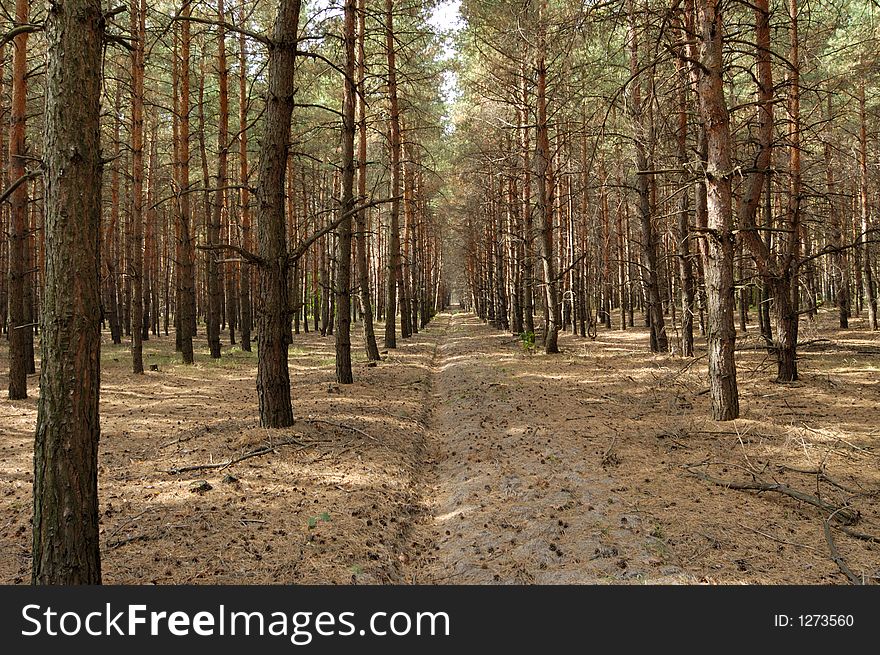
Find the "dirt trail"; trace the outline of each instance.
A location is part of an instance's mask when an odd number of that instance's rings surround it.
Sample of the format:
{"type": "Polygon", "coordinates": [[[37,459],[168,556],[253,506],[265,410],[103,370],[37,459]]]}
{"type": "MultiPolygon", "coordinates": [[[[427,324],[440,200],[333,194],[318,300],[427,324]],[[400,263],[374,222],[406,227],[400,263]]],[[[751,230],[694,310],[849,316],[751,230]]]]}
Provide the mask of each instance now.
{"type": "MultiPolygon", "coordinates": [[[[221,361],[210,361],[204,340],[199,340],[196,366],[184,366],[175,353],[173,334],[145,342],[145,362],[159,368],[139,377],[130,373],[128,345],[103,344],[99,486],[103,581],[114,584],[658,583],[845,584],[849,581],[829,555],[821,510],[782,494],[735,491],[700,479],[694,472],[731,482],[770,481],[861,512],[857,532],[880,536],[880,336],[855,319],[850,330],[837,330],[833,311],[821,312],[817,321],[802,322],[801,382],[773,384],[773,366],[754,326],[736,339],[741,418],[729,423],[710,422],[704,356],[693,359],[647,353],[648,334],[643,327],[600,331],[595,340],[560,334],[560,355],[526,351],[518,338],[483,324],[470,313],[445,312],[370,367],[356,337],[354,385],[335,385],[333,337],[313,332],[295,335],[290,364],[297,422],[291,430],[260,429],[255,394],[256,356],[227,346],[221,361]],[[174,469],[227,461],[257,449],[264,453],[231,466],[176,474],[174,469]]],[[[0,583],[25,584],[29,578],[33,430],[36,419],[37,376],[30,376],[29,400],[0,402],[0,583]]],[[[836,548],[856,575],[880,581],[880,544],[851,536],[834,525],[836,548]]],[[[6,342],[0,339],[0,371],[6,371],[6,342]]]]}
{"type": "Polygon", "coordinates": [[[601,467],[608,445],[602,428],[629,399],[623,394],[586,397],[548,367],[546,359],[528,355],[509,334],[499,333],[469,314],[453,313],[439,317],[443,324],[432,364],[431,409],[428,420],[428,470],[423,480],[426,512],[415,531],[423,553],[413,561],[411,570],[413,582],[451,584],[527,583],[550,584],[632,580],[666,582],[684,579],[680,568],[657,559],[657,539],[646,532],[639,516],[628,511],[616,497],[615,481],[601,467]]]}

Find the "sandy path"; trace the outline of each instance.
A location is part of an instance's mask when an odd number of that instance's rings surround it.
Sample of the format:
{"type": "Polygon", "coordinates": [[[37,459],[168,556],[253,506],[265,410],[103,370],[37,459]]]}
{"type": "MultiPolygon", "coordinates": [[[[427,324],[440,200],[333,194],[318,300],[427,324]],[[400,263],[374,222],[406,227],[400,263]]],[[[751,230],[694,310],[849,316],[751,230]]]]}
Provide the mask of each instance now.
{"type": "Polygon", "coordinates": [[[413,562],[411,577],[417,583],[466,584],[517,583],[593,583],[605,581],[673,581],[682,571],[655,558],[653,539],[642,527],[640,519],[615,502],[615,482],[600,466],[606,446],[601,427],[608,424],[610,410],[628,401],[622,397],[587,398],[573,389],[567,376],[554,375],[562,362],[525,353],[512,336],[495,331],[470,314],[454,313],[439,317],[438,343],[432,365],[431,408],[428,421],[428,465],[422,492],[427,511],[414,531],[423,551],[413,562]]]}
{"type": "MultiPolygon", "coordinates": [[[[862,516],[855,530],[880,536],[880,376],[880,337],[855,319],[851,330],[837,330],[830,310],[800,327],[805,340],[828,337],[801,351],[799,383],[773,384],[773,368],[754,326],[737,338],[741,418],[728,424],[709,421],[704,359],[649,354],[646,329],[600,330],[595,340],[560,334],[561,355],[527,354],[517,338],[483,324],[471,314],[445,312],[370,367],[355,336],[355,384],[336,386],[332,335],[297,334],[289,356],[297,424],[290,430],[268,431],[259,427],[254,386],[256,355],[226,346],[222,361],[212,363],[200,338],[195,367],[179,364],[172,335],[145,342],[145,361],[160,368],[141,377],[130,374],[128,345],[103,345],[99,493],[104,582],[119,584],[278,584],[709,582],[731,584],[846,584],[848,580],[830,557],[819,510],[781,494],[733,491],[694,476],[693,469],[729,481],[749,482],[754,474],[837,504],[850,503],[862,516]],[[169,474],[176,467],[222,461],[293,437],[304,445],[278,448],[225,469],[169,474]],[[193,492],[200,480],[212,486],[206,493],[193,492]]],[[[32,458],[38,376],[31,376],[29,400],[0,403],[0,584],[26,584],[30,576],[32,458]]],[[[871,581],[880,580],[878,545],[835,530],[837,548],[853,571],[871,581]]],[[[6,342],[0,339],[0,371],[6,371],[6,342]]]]}

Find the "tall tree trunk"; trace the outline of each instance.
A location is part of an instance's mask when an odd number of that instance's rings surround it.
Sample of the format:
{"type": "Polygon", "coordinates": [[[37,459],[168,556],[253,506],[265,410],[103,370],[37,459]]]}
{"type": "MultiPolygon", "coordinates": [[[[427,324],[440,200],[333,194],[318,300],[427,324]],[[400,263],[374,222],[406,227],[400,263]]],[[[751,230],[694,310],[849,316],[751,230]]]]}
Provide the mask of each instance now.
{"type": "Polygon", "coordinates": [[[868,326],[872,330],[878,330],[878,319],[877,302],[872,267],[872,260],[869,242],[869,232],[871,225],[869,210],[869,188],[867,158],[867,125],[865,105],[865,81],[863,76],[859,82],[859,114],[860,118],[859,145],[860,183],[859,185],[861,230],[859,239],[861,253],[862,276],[864,304],[867,309],[868,326]]]}
{"type": "Polygon", "coordinates": [[[158,120],[154,117],[151,123],[150,136],[150,150],[148,172],[147,202],[145,232],[144,301],[143,331],[142,336],[143,340],[148,340],[151,326],[154,334],[158,335],[158,293],[157,288],[158,276],[157,235],[157,211],[155,205],[157,199],[158,185],[158,120]]]}
{"type": "MultiPolygon", "coordinates": [[[[9,234],[7,222],[7,207],[5,203],[0,208],[0,335],[8,333],[8,281],[9,266],[8,258],[9,234]]],[[[0,46],[0,115],[5,111],[5,100],[6,94],[5,81],[5,44],[0,46]]],[[[0,186],[8,189],[8,166],[5,171],[0,172],[0,186]]],[[[0,128],[0,153],[8,153],[8,149],[4,139],[6,134],[0,128]]],[[[1,159],[4,154],[0,154],[1,159]]]]}
{"type": "Polygon", "coordinates": [[[190,0],[183,0],[181,34],[181,48],[179,66],[179,94],[178,103],[179,137],[177,145],[177,155],[179,180],[177,184],[178,196],[176,260],[177,296],[176,308],[178,313],[176,324],[184,364],[194,363],[193,339],[196,316],[195,281],[191,228],[190,191],[189,187],[190,133],[189,127],[190,97],[190,23],[187,19],[191,14],[190,0]]]}
{"type": "Polygon", "coordinates": [[[846,241],[843,226],[843,218],[837,199],[837,184],[834,172],[834,161],[832,143],[832,128],[833,124],[832,101],[832,93],[827,94],[826,135],[824,142],[824,150],[829,219],[831,228],[831,237],[832,245],[837,249],[832,257],[831,279],[836,295],[835,299],[838,310],[839,322],[839,327],[845,330],[849,327],[848,323],[850,302],[848,257],[844,247],[846,241]]]}
{"type": "Polygon", "coordinates": [[[400,203],[399,199],[401,183],[401,150],[400,117],[396,65],[396,48],[393,19],[394,11],[394,0],[385,0],[385,29],[388,72],[388,89],[390,106],[389,129],[390,133],[391,201],[387,261],[385,321],[385,331],[384,344],[385,348],[396,348],[396,329],[398,286],[402,279],[399,223],[400,203]]]}
{"type": "MultiPolygon", "coordinates": [[[[368,260],[368,230],[366,210],[361,209],[356,215],[357,270],[362,324],[364,332],[365,347],[368,360],[377,362],[380,358],[374,330],[373,304],[371,299],[368,260]]],[[[365,89],[366,68],[365,49],[366,29],[365,25],[366,13],[365,0],[358,0],[357,71],[359,92],[356,99],[358,112],[358,190],[359,202],[365,202],[367,193],[367,131],[365,89]]]]}
{"type": "Polygon", "coordinates": [[[730,121],[723,88],[722,17],[719,0],[707,0],[697,3],[700,72],[697,91],[701,116],[705,127],[707,143],[706,175],[708,222],[706,235],[707,251],[704,266],[708,318],[707,327],[710,394],[713,420],[731,420],[738,417],[739,409],[735,362],[733,250],[731,182],[732,171],[730,121]]]}
{"type": "Polygon", "coordinates": [[[660,295],[658,273],[657,239],[653,223],[654,203],[651,198],[650,185],[652,176],[649,172],[648,144],[652,140],[649,135],[652,131],[642,106],[639,56],[633,0],[628,0],[629,25],[627,38],[630,60],[631,86],[629,107],[634,131],[634,146],[637,171],[636,176],[636,187],[639,199],[639,223],[641,232],[642,260],[642,279],[646,300],[648,321],[650,328],[650,347],[653,352],[667,352],[668,344],[660,295]]]}
{"type": "Polygon", "coordinates": [[[287,244],[285,213],[285,186],[295,88],[295,65],[301,0],[281,0],[273,28],[269,53],[265,119],[259,167],[259,185],[257,191],[258,211],[259,255],[262,261],[259,271],[257,326],[259,339],[257,387],[261,426],[273,428],[288,427],[294,423],[288,362],[288,327],[290,312],[288,297],[289,258],[287,244]]]}
{"type": "Polygon", "coordinates": [[[774,345],[777,358],[777,381],[782,382],[796,381],[798,377],[796,353],[799,321],[799,271],[801,252],[801,143],[800,112],[800,74],[799,55],[798,0],[789,0],[790,40],[789,60],[792,66],[789,83],[789,194],[786,212],[786,228],[780,235],[780,260],[777,278],[770,286],[773,292],[776,320],[776,331],[774,345]]]}
{"type": "MultiPolygon", "coordinates": [[[[27,314],[25,296],[30,256],[30,233],[28,223],[28,184],[24,179],[10,196],[9,300],[9,374],[8,397],[13,400],[27,398],[27,385],[29,341],[33,342],[33,328],[28,323],[32,322],[27,314]]],[[[28,32],[24,31],[14,37],[12,87],[12,100],[9,145],[9,183],[14,184],[26,175],[25,163],[27,154],[26,135],[27,101],[27,52],[28,32]]],[[[16,0],[16,23],[23,26],[29,23],[29,0],[16,0]]]]}
{"type": "Polygon", "coordinates": [[[144,45],[145,33],[145,0],[132,0],[131,9],[131,21],[132,33],[136,38],[131,56],[132,62],[132,102],[131,121],[132,171],[132,198],[130,243],[132,256],[128,264],[128,273],[131,280],[131,337],[132,371],[136,374],[144,373],[142,344],[143,334],[143,241],[144,206],[143,186],[144,176],[144,97],[145,49],[144,45]]]}
{"type": "MultiPolygon", "coordinates": [[[[689,223],[690,209],[690,196],[686,186],[686,179],[681,179],[684,190],[681,194],[678,207],[676,233],[680,295],[682,319],[681,354],[685,357],[694,357],[694,343],[693,326],[695,293],[690,245],[690,227],[689,223]]],[[[688,124],[688,104],[687,100],[688,76],[686,62],[682,57],[676,61],[678,83],[677,88],[678,122],[676,140],[678,162],[682,170],[687,170],[688,160],[687,146],[688,124]]]]}
{"type": "Polygon", "coordinates": [[[534,335],[535,328],[534,321],[534,261],[533,257],[534,249],[533,243],[534,235],[531,188],[530,133],[528,110],[529,106],[528,81],[526,66],[524,58],[521,68],[521,110],[517,112],[523,175],[522,194],[523,229],[523,256],[524,299],[523,308],[525,333],[534,335]]]}
{"type": "Polygon", "coordinates": [[[45,140],[46,210],[46,286],[42,318],[42,365],[34,455],[33,584],[100,584],[101,578],[98,523],[97,460],[99,435],[100,347],[100,243],[101,203],[100,103],[104,24],[100,0],[59,0],[48,7],[45,28],[48,49],[45,140]]]}
{"type": "MultiPolygon", "coordinates": [[[[413,333],[411,314],[412,291],[410,273],[412,259],[411,244],[411,236],[413,220],[413,200],[412,159],[410,146],[403,137],[402,154],[405,163],[402,163],[403,207],[404,222],[401,246],[401,255],[400,276],[398,282],[401,325],[401,338],[409,338],[413,333]]],[[[405,125],[400,130],[405,133],[405,125]]]]}
{"type": "Polygon", "coordinates": [[[344,68],[345,72],[342,113],[343,117],[342,152],[342,200],[341,204],[342,220],[337,229],[337,273],[335,282],[336,304],[336,323],[335,338],[336,360],[336,379],[339,384],[351,384],[353,380],[351,358],[350,326],[351,322],[351,260],[352,238],[352,211],[355,207],[354,186],[355,169],[354,146],[356,128],[355,119],[355,105],[357,93],[357,83],[355,78],[356,0],[345,0],[343,38],[345,57],[344,68]]]}
{"type": "MultiPolygon", "coordinates": [[[[223,26],[218,25],[218,51],[217,56],[219,83],[218,168],[217,191],[214,198],[216,214],[218,204],[220,209],[219,221],[215,215],[214,220],[220,230],[225,232],[225,243],[234,243],[232,212],[230,210],[229,193],[226,188],[228,183],[229,131],[229,71],[226,52],[226,32],[223,26]]],[[[219,292],[224,318],[229,331],[230,344],[235,345],[236,341],[235,334],[238,311],[238,274],[234,263],[218,263],[219,272],[223,287],[219,292]]],[[[225,8],[223,0],[218,0],[218,19],[222,22],[226,20],[225,8]]]]}
{"type": "Polygon", "coordinates": [[[106,269],[105,306],[113,345],[120,345],[122,338],[122,327],[119,308],[120,300],[118,277],[119,258],[120,208],[121,125],[122,103],[122,85],[117,83],[113,112],[113,161],[111,177],[109,220],[105,234],[104,255],[106,269]]]}
{"type": "Polygon", "coordinates": [[[801,192],[799,102],[799,74],[796,0],[791,0],[789,6],[792,27],[790,59],[794,66],[791,74],[789,106],[790,176],[789,202],[786,210],[785,229],[779,232],[775,247],[769,237],[761,238],[755,218],[764,192],[767,228],[772,219],[770,169],[772,162],[774,96],[771,61],[770,9],[768,0],[756,0],[754,5],[756,38],[757,90],[757,140],[759,145],[753,170],[749,175],[738,216],[744,243],[752,253],[763,282],[762,301],[759,310],[763,337],[777,357],[777,378],[780,382],[797,380],[796,356],[798,316],[798,271],[800,252],[800,196],[801,192]],[[772,311],[775,330],[769,319],[772,311]],[[767,306],[767,299],[772,299],[772,307],[767,306]]]}
{"type": "Polygon", "coordinates": [[[559,326],[559,313],[558,284],[555,273],[552,233],[553,229],[553,182],[547,113],[546,22],[547,0],[540,0],[538,16],[538,37],[536,57],[537,89],[537,133],[535,154],[538,198],[537,211],[540,222],[540,252],[545,290],[545,327],[544,344],[545,354],[559,353],[557,341],[559,326]]]}
{"type": "MultiPolygon", "coordinates": [[[[229,117],[228,102],[228,74],[225,45],[226,33],[222,24],[225,20],[225,8],[223,0],[217,0],[217,62],[219,81],[219,107],[217,145],[218,152],[216,190],[213,195],[213,207],[208,219],[207,241],[210,246],[219,244],[225,206],[225,190],[227,173],[229,117]]],[[[221,312],[223,304],[223,288],[220,276],[220,266],[217,262],[219,251],[211,250],[206,252],[207,300],[207,316],[206,329],[211,358],[217,359],[221,358],[221,312]]]]}
{"type": "MultiPolygon", "coordinates": [[[[239,155],[240,161],[241,245],[247,251],[251,251],[251,220],[250,205],[247,118],[248,99],[247,94],[247,46],[244,34],[239,34],[239,155]]],[[[253,319],[251,293],[251,264],[243,263],[240,270],[239,287],[240,309],[241,313],[240,338],[242,350],[251,353],[251,333],[253,319]]],[[[243,26],[246,16],[247,0],[242,0],[239,10],[239,21],[243,26]]]]}

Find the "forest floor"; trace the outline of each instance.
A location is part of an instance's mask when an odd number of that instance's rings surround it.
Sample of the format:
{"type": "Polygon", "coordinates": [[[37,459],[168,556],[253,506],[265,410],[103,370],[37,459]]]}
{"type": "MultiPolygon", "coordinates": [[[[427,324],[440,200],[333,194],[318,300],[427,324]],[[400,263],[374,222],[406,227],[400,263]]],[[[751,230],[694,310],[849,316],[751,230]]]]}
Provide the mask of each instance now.
{"type": "MultiPolygon", "coordinates": [[[[198,349],[196,366],[184,367],[173,353],[173,336],[145,342],[145,363],[159,368],[134,377],[126,346],[105,345],[102,351],[101,443],[99,476],[103,577],[110,584],[433,583],[594,583],[847,584],[845,570],[872,583],[880,573],[880,544],[856,536],[880,534],[880,334],[864,331],[858,319],[850,330],[836,330],[831,312],[802,324],[801,382],[774,384],[775,364],[760,347],[755,327],[737,340],[742,419],[724,424],[709,420],[704,347],[694,360],[648,353],[646,330],[600,331],[595,341],[561,334],[561,355],[548,356],[525,349],[519,339],[485,325],[468,313],[446,312],[371,368],[356,349],[355,385],[334,384],[333,337],[298,334],[290,355],[296,425],[288,431],[258,428],[254,354],[227,347],[217,363],[198,349]],[[763,491],[731,489],[727,484],[765,485],[763,491]]],[[[29,582],[32,451],[38,376],[30,377],[30,400],[0,402],[0,584],[29,582]]],[[[6,342],[0,346],[0,370],[6,371],[6,342]]]]}

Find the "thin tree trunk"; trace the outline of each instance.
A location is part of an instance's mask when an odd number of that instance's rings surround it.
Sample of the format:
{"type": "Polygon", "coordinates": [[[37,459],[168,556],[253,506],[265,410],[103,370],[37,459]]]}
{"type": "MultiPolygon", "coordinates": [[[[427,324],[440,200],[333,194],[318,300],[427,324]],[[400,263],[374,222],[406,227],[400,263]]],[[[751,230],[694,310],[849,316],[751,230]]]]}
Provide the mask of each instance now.
{"type": "Polygon", "coordinates": [[[633,123],[636,166],[636,187],[639,199],[639,222],[641,234],[642,258],[642,278],[647,307],[647,317],[650,328],[650,347],[653,352],[667,352],[668,344],[660,295],[658,273],[657,240],[653,224],[653,211],[655,204],[652,200],[650,186],[652,176],[647,172],[653,167],[649,164],[648,151],[651,130],[642,107],[639,57],[633,1],[628,0],[629,26],[627,39],[630,58],[631,87],[630,96],[630,112],[633,123]]]}
{"type": "Polygon", "coordinates": [[[154,205],[157,199],[158,179],[158,120],[154,117],[152,121],[150,132],[150,151],[148,169],[147,205],[145,221],[144,305],[143,328],[142,340],[149,340],[151,326],[154,334],[158,335],[158,300],[157,283],[158,279],[157,234],[157,211],[154,205]]]}
{"type": "MultiPolygon", "coordinates": [[[[251,220],[250,207],[247,117],[248,100],[247,93],[247,46],[244,34],[239,34],[239,137],[241,226],[241,247],[247,251],[251,251],[251,220]]],[[[240,270],[239,291],[241,315],[240,336],[242,351],[251,352],[251,335],[253,319],[251,293],[251,267],[249,263],[243,263],[240,270]]],[[[242,0],[239,10],[240,25],[245,23],[247,0],[242,0]]]]}
{"type": "MultiPolygon", "coordinates": [[[[7,222],[7,206],[5,202],[0,208],[0,334],[8,334],[8,283],[9,263],[8,259],[9,233],[7,222]]],[[[4,114],[6,93],[5,82],[5,45],[0,45],[0,114],[4,114]]],[[[0,173],[0,186],[7,189],[9,184],[8,167],[0,173]]],[[[9,154],[4,139],[4,132],[0,128],[0,153],[9,154]]],[[[4,156],[0,154],[0,159],[4,156]]]]}
{"type": "MultiPolygon", "coordinates": [[[[365,348],[368,360],[377,362],[380,358],[374,330],[373,304],[371,299],[368,260],[368,230],[366,210],[362,209],[355,216],[356,224],[357,268],[361,317],[364,333],[365,348]]],[[[365,92],[366,62],[365,56],[366,16],[365,0],[358,0],[357,71],[359,92],[356,99],[358,114],[358,194],[360,202],[366,201],[367,192],[367,130],[365,92]]]]}
{"type": "MultiPolygon", "coordinates": [[[[222,25],[218,25],[218,44],[217,61],[219,81],[218,152],[218,171],[214,201],[214,229],[219,232],[225,230],[225,244],[234,242],[231,215],[228,205],[228,193],[226,189],[228,181],[229,131],[229,71],[226,52],[226,31],[222,25]]],[[[229,331],[230,345],[236,345],[235,331],[237,324],[237,289],[238,277],[233,264],[227,268],[225,264],[217,262],[220,288],[217,292],[225,321],[229,331]]],[[[226,18],[224,0],[218,0],[218,20],[222,23],[226,18]]]]}
{"type": "Polygon", "coordinates": [[[534,335],[535,328],[534,321],[534,277],[533,242],[534,234],[531,191],[530,130],[528,116],[529,99],[525,60],[524,58],[521,70],[521,97],[522,109],[518,113],[518,128],[522,158],[523,183],[522,187],[523,241],[524,260],[523,265],[524,289],[524,327],[527,334],[534,335]]]}
{"type": "Polygon", "coordinates": [[[191,14],[190,0],[183,0],[181,34],[181,49],[179,67],[180,76],[178,105],[179,135],[177,147],[178,175],[178,220],[176,258],[177,288],[178,293],[176,307],[178,316],[176,325],[184,364],[194,363],[193,339],[196,316],[195,283],[192,243],[189,180],[190,139],[189,120],[190,105],[189,101],[190,89],[190,23],[187,19],[191,14]]]}
{"type": "Polygon", "coordinates": [[[552,236],[553,226],[553,187],[546,94],[547,79],[546,60],[546,22],[547,0],[540,0],[538,18],[538,37],[536,65],[537,79],[537,135],[535,152],[538,199],[537,207],[539,220],[540,247],[545,291],[545,324],[544,349],[547,354],[558,353],[559,307],[557,284],[555,272],[552,236]]]}
{"type": "MultiPolygon", "coordinates": [[[[213,206],[208,218],[207,241],[209,245],[217,245],[220,241],[220,235],[225,205],[225,190],[227,173],[229,117],[228,102],[228,74],[225,45],[226,33],[222,24],[225,20],[225,8],[223,0],[217,0],[217,54],[219,109],[217,143],[218,152],[216,190],[213,195],[213,206]]],[[[219,251],[210,250],[206,252],[207,300],[207,316],[206,329],[211,358],[218,360],[221,356],[221,312],[223,304],[223,289],[218,261],[219,251]]],[[[203,105],[201,111],[203,116],[203,105]]]]}
{"type": "Polygon", "coordinates": [[[393,19],[394,11],[394,0],[385,0],[385,29],[388,72],[388,89],[390,105],[389,129],[390,133],[391,201],[388,243],[384,348],[396,348],[396,329],[398,286],[402,277],[401,266],[399,218],[400,208],[399,198],[401,185],[401,142],[396,63],[396,48],[393,19]]]}
{"type": "MultiPolygon", "coordinates": [[[[29,250],[30,238],[27,213],[28,207],[28,186],[25,182],[20,184],[10,196],[9,301],[9,374],[8,397],[12,400],[27,398],[27,386],[29,341],[33,342],[33,328],[27,324],[32,322],[26,312],[25,296],[30,257],[29,250]]],[[[27,153],[26,136],[27,101],[27,53],[28,31],[23,31],[14,38],[13,58],[12,93],[9,146],[9,182],[14,183],[26,174],[25,162],[27,153]]],[[[30,23],[28,0],[16,0],[16,24],[22,25],[30,23]]]]}
{"type": "Polygon", "coordinates": [[[132,173],[132,198],[130,243],[131,257],[128,263],[128,273],[131,280],[131,337],[132,371],[136,374],[144,373],[142,343],[143,333],[143,239],[144,205],[143,183],[144,173],[144,96],[145,50],[144,46],[145,32],[145,0],[132,0],[131,9],[131,22],[132,32],[136,37],[131,57],[132,61],[132,104],[131,121],[132,173]]]}
{"type": "Polygon", "coordinates": [[[831,279],[836,295],[835,300],[837,305],[839,318],[839,328],[848,329],[849,309],[850,303],[848,258],[844,248],[846,239],[843,228],[843,217],[838,205],[837,196],[837,184],[834,172],[834,162],[831,138],[833,121],[832,106],[832,95],[829,91],[827,98],[827,110],[826,119],[827,125],[824,149],[829,217],[832,244],[838,249],[832,258],[831,279]]]}
{"type": "Polygon", "coordinates": [[[355,106],[357,91],[357,83],[355,79],[356,0],[345,0],[343,38],[345,57],[345,71],[343,101],[342,170],[342,198],[340,210],[344,217],[337,230],[336,316],[335,344],[336,352],[336,379],[339,384],[349,384],[353,382],[350,333],[351,317],[351,269],[352,225],[351,210],[355,208],[354,185],[355,170],[354,145],[356,128],[355,119],[355,106]]]}
{"type": "MultiPolygon", "coordinates": [[[[690,246],[690,227],[689,223],[690,209],[690,194],[686,187],[680,197],[678,210],[676,235],[681,309],[682,319],[681,354],[685,357],[694,357],[694,340],[693,327],[695,291],[690,246]]],[[[678,127],[676,142],[679,165],[683,170],[687,170],[688,159],[687,146],[688,122],[688,107],[687,98],[688,76],[685,60],[679,58],[676,63],[678,78],[677,98],[678,110],[678,127]]],[[[681,179],[682,184],[686,185],[686,179],[681,179]]]]}
{"type": "Polygon", "coordinates": [[[865,102],[865,81],[863,77],[859,83],[859,115],[860,119],[859,140],[859,155],[860,177],[859,191],[860,199],[860,216],[861,228],[859,240],[860,243],[864,305],[867,309],[867,317],[868,325],[871,330],[878,330],[878,319],[877,302],[872,267],[872,260],[869,243],[869,232],[871,225],[869,210],[869,188],[867,158],[867,134],[865,102]]]}

